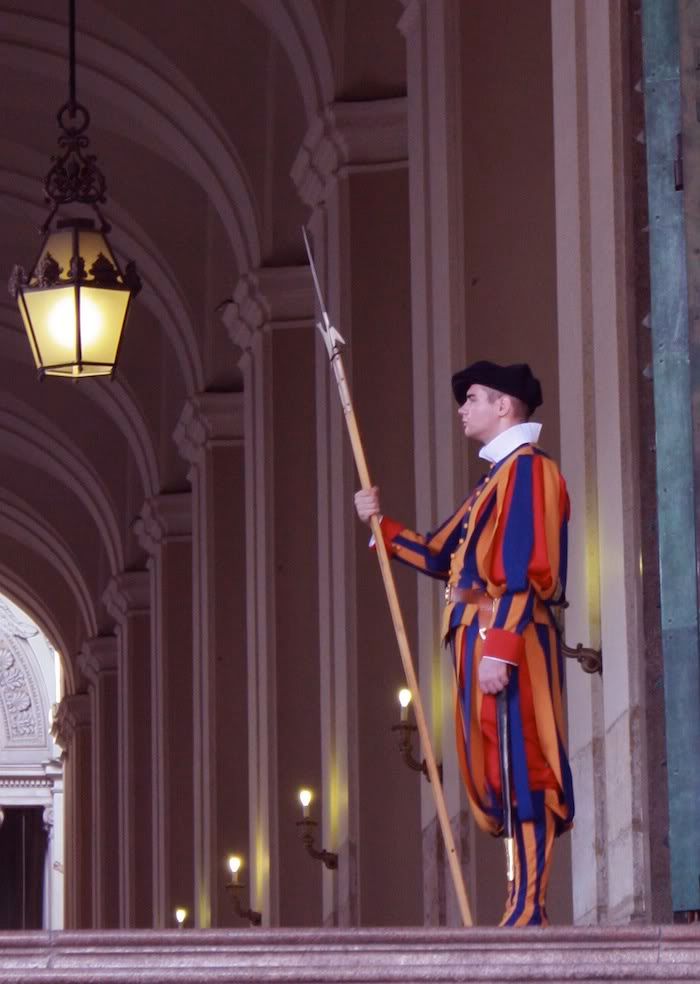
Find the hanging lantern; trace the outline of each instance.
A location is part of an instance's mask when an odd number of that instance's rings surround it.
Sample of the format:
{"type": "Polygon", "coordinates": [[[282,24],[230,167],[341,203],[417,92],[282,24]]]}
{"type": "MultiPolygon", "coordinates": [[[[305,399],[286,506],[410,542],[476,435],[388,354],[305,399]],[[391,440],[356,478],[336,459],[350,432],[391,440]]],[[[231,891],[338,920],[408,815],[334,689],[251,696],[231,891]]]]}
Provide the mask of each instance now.
{"type": "Polygon", "coordinates": [[[37,259],[29,275],[21,266],[15,266],[9,282],[10,293],[17,300],[39,376],[56,375],[76,379],[89,376],[113,374],[118,358],[122,335],[131,300],[140,291],[141,281],[132,262],[122,270],[107,238],[110,228],[99,207],[106,199],[106,183],[93,155],[84,153],[89,143],[86,133],[90,119],[88,112],[75,98],[75,0],[69,0],[70,87],[69,99],[58,112],[60,154],[55,157],[44,184],[45,195],[52,208],[41,230],[44,239],[37,259]],[[79,214],[60,219],[59,208],[72,205],[79,214]]]}

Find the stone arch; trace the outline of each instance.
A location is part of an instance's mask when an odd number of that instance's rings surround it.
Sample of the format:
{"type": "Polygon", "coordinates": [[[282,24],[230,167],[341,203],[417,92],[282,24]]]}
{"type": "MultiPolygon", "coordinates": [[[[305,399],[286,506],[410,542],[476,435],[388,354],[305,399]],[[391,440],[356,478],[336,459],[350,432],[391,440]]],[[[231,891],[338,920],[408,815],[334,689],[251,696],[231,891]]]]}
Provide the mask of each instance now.
{"type": "Polygon", "coordinates": [[[61,430],[48,419],[25,403],[5,393],[0,395],[0,430],[2,434],[2,449],[20,459],[28,462],[59,481],[76,496],[94,521],[104,547],[111,573],[115,574],[124,568],[123,548],[113,502],[98,473],[82,452],[68,441],[61,430]]]}
{"type": "Polygon", "coordinates": [[[240,0],[264,24],[281,45],[289,60],[303,99],[308,123],[312,122],[321,108],[333,100],[335,87],[331,56],[324,30],[313,0],[240,0]]]}
{"type": "Polygon", "coordinates": [[[38,626],[61,656],[67,692],[71,693],[75,692],[76,686],[75,670],[72,663],[69,637],[43,600],[23,578],[19,577],[14,570],[0,561],[0,590],[28,615],[38,626]]]}
{"type": "MultiPolygon", "coordinates": [[[[124,110],[154,133],[178,163],[205,191],[216,208],[229,239],[240,272],[259,266],[261,253],[259,229],[251,183],[235,147],[194,87],[162,54],[138,34],[100,8],[93,6],[90,30],[78,29],[76,40],[81,74],[92,89],[108,102],[124,110]],[[138,89],[133,85],[135,77],[141,81],[138,89]],[[106,31],[104,38],[96,32],[101,29],[106,31]]],[[[1,11],[4,37],[0,47],[3,63],[26,71],[28,67],[63,82],[65,78],[65,45],[62,32],[57,32],[55,21],[32,12],[20,12],[7,7],[1,11]],[[27,48],[41,55],[36,61],[27,60],[27,48]]]]}
{"type": "Polygon", "coordinates": [[[65,582],[75,599],[76,606],[81,618],[87,638],[97,633],[97,617],[90,593],[81,571],[65,540],[44,519],[40,514],[8,490],[0,488],[0,531],[42,556],[57,572],[65,582]]]}

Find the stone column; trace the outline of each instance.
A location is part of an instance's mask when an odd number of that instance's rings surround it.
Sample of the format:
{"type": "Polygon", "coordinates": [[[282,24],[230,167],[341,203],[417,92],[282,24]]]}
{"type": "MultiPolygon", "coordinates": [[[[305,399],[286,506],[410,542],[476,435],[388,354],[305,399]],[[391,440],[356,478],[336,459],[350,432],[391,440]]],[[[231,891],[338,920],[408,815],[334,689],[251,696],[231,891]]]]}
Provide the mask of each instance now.
{"type": "Polygon", "coordinates": [[[86,640],[78,657],[78,668],[88,682],[91,705],[92,733],[92,813],[93,927],[98,928],[116,928],[119,924],[119,844],[118,748],[119,740],[117,706],[117,640],[115,636],[101,636],[86,640]]]}
{"type": "MultiPolygon", "coordinates": [[[[410,924],[420,920],[419,783],[401,764],[390,729],[398,715],[397,692],[404,679],[375,557],[367,550],[368,532],[355,519],[352,498],[357,483],[335,385],[324,346],[316,344],[318,561],[323,784],[323,842],[341,855],[338,873],[324,872],[323,921],[343,925],[385,924],[388,919],[410,924]]],[[[348,344],[346,364],[371,472],[382,489],[387,511],[414,523],[412,427],[408,185],[405,100],[401,98],[358,103],[340,101],[326,107],[310,127],[291,171],[301,198],[310,208],[314,251],[331,317],[348,344]]],[[[397,570],[410,637],[414,638],[415,581],[397,570]]]]}
{"type": "Polygon", "coordinates": [[[316,792],[315,812],[323,801],[321,793],[318,666],[315,418],[313,296],[308,268],[263,268],[242,277],[224,317],[233,343],[238,347],[244,379],[248,682],[250,734],[257,737],[249,745],[252,901],[271,925],[318,925],[321,920],[321,868],[304,853],[295,824],[300,815],[296,789],[309,784],[316,792]]]}
{"type": "Polygon", "coordinates": [[[192,465],[188,476],[192,486],[193,544],[193,697],[195,926],[203,928],[237,923],[225,891],[227,854],[245,852],[248,841],[248,736],[247,723],[245,602],[246,596],[243,407],[242,393],[202,393],[191,398],[184,406],[174,437],[181,455],[192,465]]]}
{"type": "Polygon", "coordinates": [[[64,696],[59,705],[54,722],[54,734],[63,751],[65,794],[65,819],[66,833],[64,867],[65,897],[65,927],[71,929],[85,929],[93,927],[92,857],[93,818],[92,813],[92,774],[91,701],[87,693],[64,696]]]}
{"type": "Polygon", "coordinates": [[[105,606],[115,622],[118,642],[118,730],[120,735],[118,758],[119,816],[119,875],[120,927],[125,928],[147,928],[153,926],[151,796],[151,670],[150,579],[147,571],[127,571],[112,578],[103,597],[105,606]]]}
{"type": "Polygon", "coordinates": [[[181,906],[192,913],[194,909],[193,853],[192,664],[192,590],[191,493],[171,493],[152,497],[145,502],[135,528],[140,543],[149,555],[151,610],[151,799],[153,922],[158,929],[174,925],[174,909],[181,906]]]}
{"type": "Polygon", "coordinates": [[[624,71],[620,6],[573,0],[553,0],[552,5],[560,386],[567,398],[561,401],[561,457],[571,496],[569,599],[566,628],[569,643],[602,645],[604,665],[603,679],[587,677],[575,670],[568,674],[569,737],[578,815],[573,834],[574,921],[578,923],[623,922],[648,916],[648,847],[645,832],[646,788],[641,655],[644,651],[640,614],[640,554],[638,489],[632,477],[638,473],[635,433],[636,382],[630,372],[634,313],[630,308],[629,214],[626,209],[624,144],[625,138],[624,71]]]}
{"type": "MultiPolygon", "coordinates": [[[[431,529],[450,514],[469,486],[464,444],[448,382],[455,368],[465,364],[464,260],[461,149],[455,135],[462,130],[461,103],[459,5],[452,0],[404,0],[405,11],[398,25],[406,39],[407,60],[409,184],[411,228],[411,313],[413,357],[413,437],[415,452],[416,523],[419,530],[431,529]]],[[[470,898],[476,900],[476,869],[473,839],[475,830],[466,806],[456,754],[451,670],[439,643],[441,599],[433,584],[422,578],[417,583],[417,639],[423,694],[438,757],[442,762],[445,796],[470,898]]],[[[423,785],[422,801],[424,919],[427,925],[461,925],[461,921],[444,852],[431,790],[423,785]]]]}
{"type": "Polygon", "coordinates": [[[65,884],[64,869],[65,848],[64,841],[64,782],[63,767],[53,758],[44,767],[45,774],[52,779],[50,804],[44,810],[44,826],[47,832],[47,840],[44,912],[45,916],[44,927],[53,930],[64,929],[65,884]]]}

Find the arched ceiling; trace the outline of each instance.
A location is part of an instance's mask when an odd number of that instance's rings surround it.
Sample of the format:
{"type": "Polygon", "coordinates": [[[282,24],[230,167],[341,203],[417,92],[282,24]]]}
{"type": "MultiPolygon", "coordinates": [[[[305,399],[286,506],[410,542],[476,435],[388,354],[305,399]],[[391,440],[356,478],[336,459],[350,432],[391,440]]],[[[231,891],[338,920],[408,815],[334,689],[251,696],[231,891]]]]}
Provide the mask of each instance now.
{"type": "MultiPolygon", "coordinates": [[[[18,313],[9,296],[0,297],[0,539],[6,547],[0,567],[0,585],[38,619],[64,654],[76,653],[83,636],[110,628],[101,598],[108,579],[119,570],[144,567],[145,559],[132,531],[144,500],[160,492],[187,490],[187,466],[171,438],[186,399],[206,389],[235,390],[242,386],[236,355],[216,310],[244,274],[256,268],[304,262],[298,229],[307,216],[289,172],[315,114],[335,98],[377,98],[398,93],[404,76],[403,43],[395,26],[402,6],[391,0],[205,0],[173,8],[163,0],[77,0],[77,96],[91,113],[90,147],[107,179],[111,239],[120,257],[135,259],[145,287],[132,308],[116,380],[37,381],[18,313]]],[[[0,115],[0,271],[33,264],[39,242],[36,231],[46,214],[40,185],[57,147],[56,111],[67,98],[67,2],[49,5],[43,0],[0,0],[0,115]]]]}

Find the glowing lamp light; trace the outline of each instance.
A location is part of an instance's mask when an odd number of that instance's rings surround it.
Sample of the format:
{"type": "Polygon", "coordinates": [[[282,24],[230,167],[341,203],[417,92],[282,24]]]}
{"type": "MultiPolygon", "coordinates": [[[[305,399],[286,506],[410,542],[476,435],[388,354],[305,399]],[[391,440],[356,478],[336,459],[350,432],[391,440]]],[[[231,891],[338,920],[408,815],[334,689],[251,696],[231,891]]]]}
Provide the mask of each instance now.
{"type": "Polygon", "coordinates": [[[178,928],[182,929],[187,918],[188,912],[186,908],[179,907],[175,909],[175,917],[178,928]]]}
{"type": "Polygon", "coordinates": [[[28,276],[20,267],[15,269],[10,289],[18,304],[39,376],[54,375],[75,378],[99,375],[112,375],[118,358],[122,335],[131,300],[141,286],[138,276],[129,264],[123,273],[106,238],[104,229],[97,230],[91,218],[72,218],[58,221],[55,230],[47,235],[32,271],[28,276]]]}
{"type": "Polygon", "coordinates": [[[398,697],[401,708],[401,720],[406,722],[407,718],[409,705],[412,699],[412,694],[410,690],[406,688],[402,688],[399,692],[398,697]]]}
{"type": "Polygon", "coordinates": [[[306,819],[309,815],[309,808],[312,798],[312,794],[311,790],[304,788],[299,791],[299,800],[302,806],[303,816],[306,819]]]}
{"type": "Polygon", "coordinates": [[[242,860],[239,856],[231,855],[228,859],[228,865],[232,875],[232,884],[238,884],[239,880],[239,874],[242,864],[242,860]]]}

